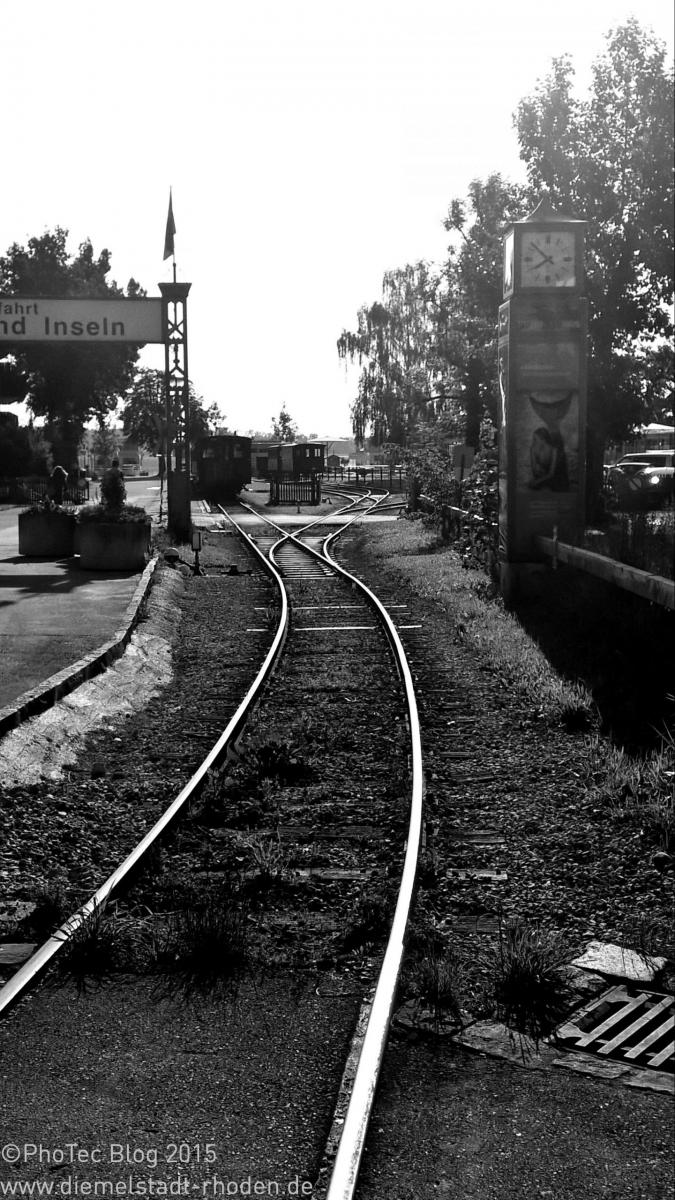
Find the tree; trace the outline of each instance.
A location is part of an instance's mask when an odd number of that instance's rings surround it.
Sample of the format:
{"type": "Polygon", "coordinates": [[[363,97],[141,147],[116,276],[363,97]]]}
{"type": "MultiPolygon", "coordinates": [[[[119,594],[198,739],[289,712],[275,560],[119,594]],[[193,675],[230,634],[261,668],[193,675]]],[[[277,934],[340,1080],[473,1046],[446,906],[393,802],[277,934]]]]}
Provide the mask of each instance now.
{"type": "Polygon", "coordinates": [[[504,232],[512,222],[522,218],[528,210],[527,190],[504,179],[499,173],[493,173],[484,181],[475,178],[470,185],[467,200],[452,199],[443,225],[449,233],[457,235],[449,248],[444,270],[446,289],[443,318],[439,328],[439,353],[446,363],[454,393],[459,396],[464,416],[464,441],[475,449],[479,447],[481,423],[486,409],[493,423],[497,422],[498,399],[497,395],[496,324],[498,309],[502,301],[502,265],[504,232]]]}
{"type": "Polygon", "coordinates": [[[352,407],[353,432],[360,442],[369,428],[375,445],[391,442],[404,446],[462,440],[477,448],[484,408],[496,419],[496,316],[501,297],[502,235],[507,224],[527,212],[525,190],[493,174],[485,181],[473,180],[466,200],[452,199],[443,227],[454,236],[446,262],[437,270],[422,262],[385,274],[381,301],[359,310],[356,332],[343,331],[338,343],[339,356],[362,364],[358,395],[352,407]]]}
{"type": "MultiPolygon", "coordinates": [[[[131,437],[152,454],[160,453],[165,439],[165,376],[162,371],[152,368],[140,368],[126,393],[122,411],[123,426],[125,435],[131,437]]],[[[216,404],[212,404],[208,409],[204,407],[203,399],[196,394],[193,385],[189,383],[189,413],[191,443],[195,443],[197,439],[214,431],[223,420],[216,404]]]]}
{"type": "MultiPolygon", "coordinates": [[[[130,345],[80,344],[57,344],[47,342],[30,344],[8,343],[3,349],[15,357],[18,370],[27,379],[27,403],[35,415],[44,417],[47,436],[52,441],[55,458],[69,467],[77,462],[77,449],[85,423],[95,417],[102,420],[113,410],[132,377],[139,347],[130,345]]],[[[7,295],[108,298],[124,296],[122,289],[106,278],[110,270],[110,253],[105,248],[95,259],[91,241],[83,241],[74,257],[69,258],[66,246],[67,230],[57,226],[54,231],[30,239],[26,248],[15,243],[0,260],[0,293],[7,295]]],[[[137,297],[145,294],[132,278],[127,285],[126,296],[137,297]]]]}
{"type": "Polygon", "coordinates": [[[118,457],[122,443],[122,439],[118,431],[109,427],[105,423],[100,422],[98,428],[93,435],[91,446],[97,464],[109,466],[113,459],[118,457]]]}
{"type": "Polygon", "coordinates": [[[32,426],[21,427],[4,420],[0,422],[0,477],[13,477],[32,474],[47,474],[52,465],[48,445],[43,438],[41,430],[34,430],[32,426]]]}
{"type": "Polygon", "coordinates": [[[385,274],[382,287],[382,300],[358,309],[356,331],[343,331],[337,343],[339,357],[362,366],[357,397],[352,406],[352,430],[359,445],[369,432],[374,445],[381,446],[392,443],[405,447],[413,435],[417,422],[434,399],[436,386],[441,384],[442,364],[438,359],[436,333],[440,278],[424,261],[385,274]]]}
{"type": "Polygon", "coordinates": [[[291,443],[297,440],[297,426],[283,406],[279,414],[278,418],[273,418],[273,436],[281,442],[291,443]]]}
{"type": "Polygon", "coordinates": [[[589,453],[592,483],[598,488],[605,439],[623,439],[633,428],[658,416],[672,387],[672,343],[673,182],[672,165],[673,127],[673,71],[666,68],[666,47],[632,19],[608,34],[606,50],[594,63],[589,98],[576,100],[573,93],[574,70],[568,57],[555,60],[550,73],[520,105],[515,119],[521,150],[533,191],[548,190],[554,207],[566,214],[587,219],[587,291],[589,298],[589,453]]]}

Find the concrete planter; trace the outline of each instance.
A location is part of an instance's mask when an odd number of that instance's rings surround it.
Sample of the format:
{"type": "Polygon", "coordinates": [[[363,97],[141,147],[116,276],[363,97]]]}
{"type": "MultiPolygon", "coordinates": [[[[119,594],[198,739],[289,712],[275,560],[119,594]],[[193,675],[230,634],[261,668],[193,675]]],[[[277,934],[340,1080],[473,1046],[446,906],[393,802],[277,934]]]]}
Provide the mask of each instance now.
{"type": "Polygon", "coordinates": [[[71,557],[74,553],[75,525],[75,516],[71,513],[46,511],[38,513],[20,513],[18,517],[19,545],[19,553],[28,556],[54,558],[71,557]]]}
{"type": "Polygon", "coordinates": [[[77,527],[76,550],[80,555],[79,565],[82,569],[99,570],[134,570],[143,569],[146,563],[150,545],[150,522],[106,522],[92,521],[79,523],[77,527]]]}

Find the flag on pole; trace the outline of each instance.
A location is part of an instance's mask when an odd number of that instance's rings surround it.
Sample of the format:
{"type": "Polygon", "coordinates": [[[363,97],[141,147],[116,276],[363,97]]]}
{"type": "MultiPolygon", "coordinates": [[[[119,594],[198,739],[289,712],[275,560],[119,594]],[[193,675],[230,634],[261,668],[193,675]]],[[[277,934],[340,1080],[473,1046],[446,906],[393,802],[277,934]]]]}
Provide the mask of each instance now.
{"type": "Polygon", "coordinates": [[[172,191],[170,188],[170,195],[169,204],[166,227],[163,259],[174,256],[175,252],[174,245],[174,236],[176,231],[172,205],[172,191]]]}

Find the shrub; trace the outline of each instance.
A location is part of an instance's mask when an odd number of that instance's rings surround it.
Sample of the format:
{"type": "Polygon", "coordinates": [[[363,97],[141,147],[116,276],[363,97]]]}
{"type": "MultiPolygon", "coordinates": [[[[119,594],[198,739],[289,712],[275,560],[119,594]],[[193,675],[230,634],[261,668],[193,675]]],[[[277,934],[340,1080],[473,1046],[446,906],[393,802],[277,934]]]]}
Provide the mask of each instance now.
{"type": "Polygon", "coordinates": [[[112,510],[103,503],[86,505],[79,509],[77,513],[77,523],[102,523],[106,522],[150,524],[150,516],[144,508],[125,504],[118,510],[112,510]]]}

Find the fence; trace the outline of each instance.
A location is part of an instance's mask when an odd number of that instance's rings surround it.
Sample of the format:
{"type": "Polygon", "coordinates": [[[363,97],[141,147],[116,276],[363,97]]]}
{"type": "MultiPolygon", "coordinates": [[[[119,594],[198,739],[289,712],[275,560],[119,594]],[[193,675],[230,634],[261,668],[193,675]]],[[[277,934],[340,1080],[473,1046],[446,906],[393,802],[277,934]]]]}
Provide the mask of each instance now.
{"type": "Polygon", "coordinates": [[[324,479],[359,485],[359,484],[378,483],[386,486],[389,491],[406,492],[408,487],[407,473],[402,467],[387,467],[385,464],[365,467],[328,467],[324,473],[324,479]]]}
{"type": "Polygon", "coordinates": [[[675,585],[672,581],[617,561],[595,552],[559,542],[554,532],[553,538],[539,537],[535,538],[537,547],[543,555],[551,559],[554,569],[559,561],[584,571],[631,592],[652,602],[671,609],[675,608],[675,585]]]}
{"type": "Polygon", "coordinates": [[[281,503],[289,503],[317,505],[321,502],[321,479],[317,476],[312,476],[306,479],[296,480],[284,480],[270,479],[270,486],[269,501],[270,505],[277,505],[281,503]]]}
{"type": "MultiPolygon", "coordinates": [[[[48,495],[51,480],[45,477],[30,476],[26,477],[7,478],[0,480],[0,502],[25,505],[42,503],[48,495]]],[[[64,501],[79,506],[89,500],[89,483],[86,479],[76,484],[68,483],[64,491],[64,501]]]]}

